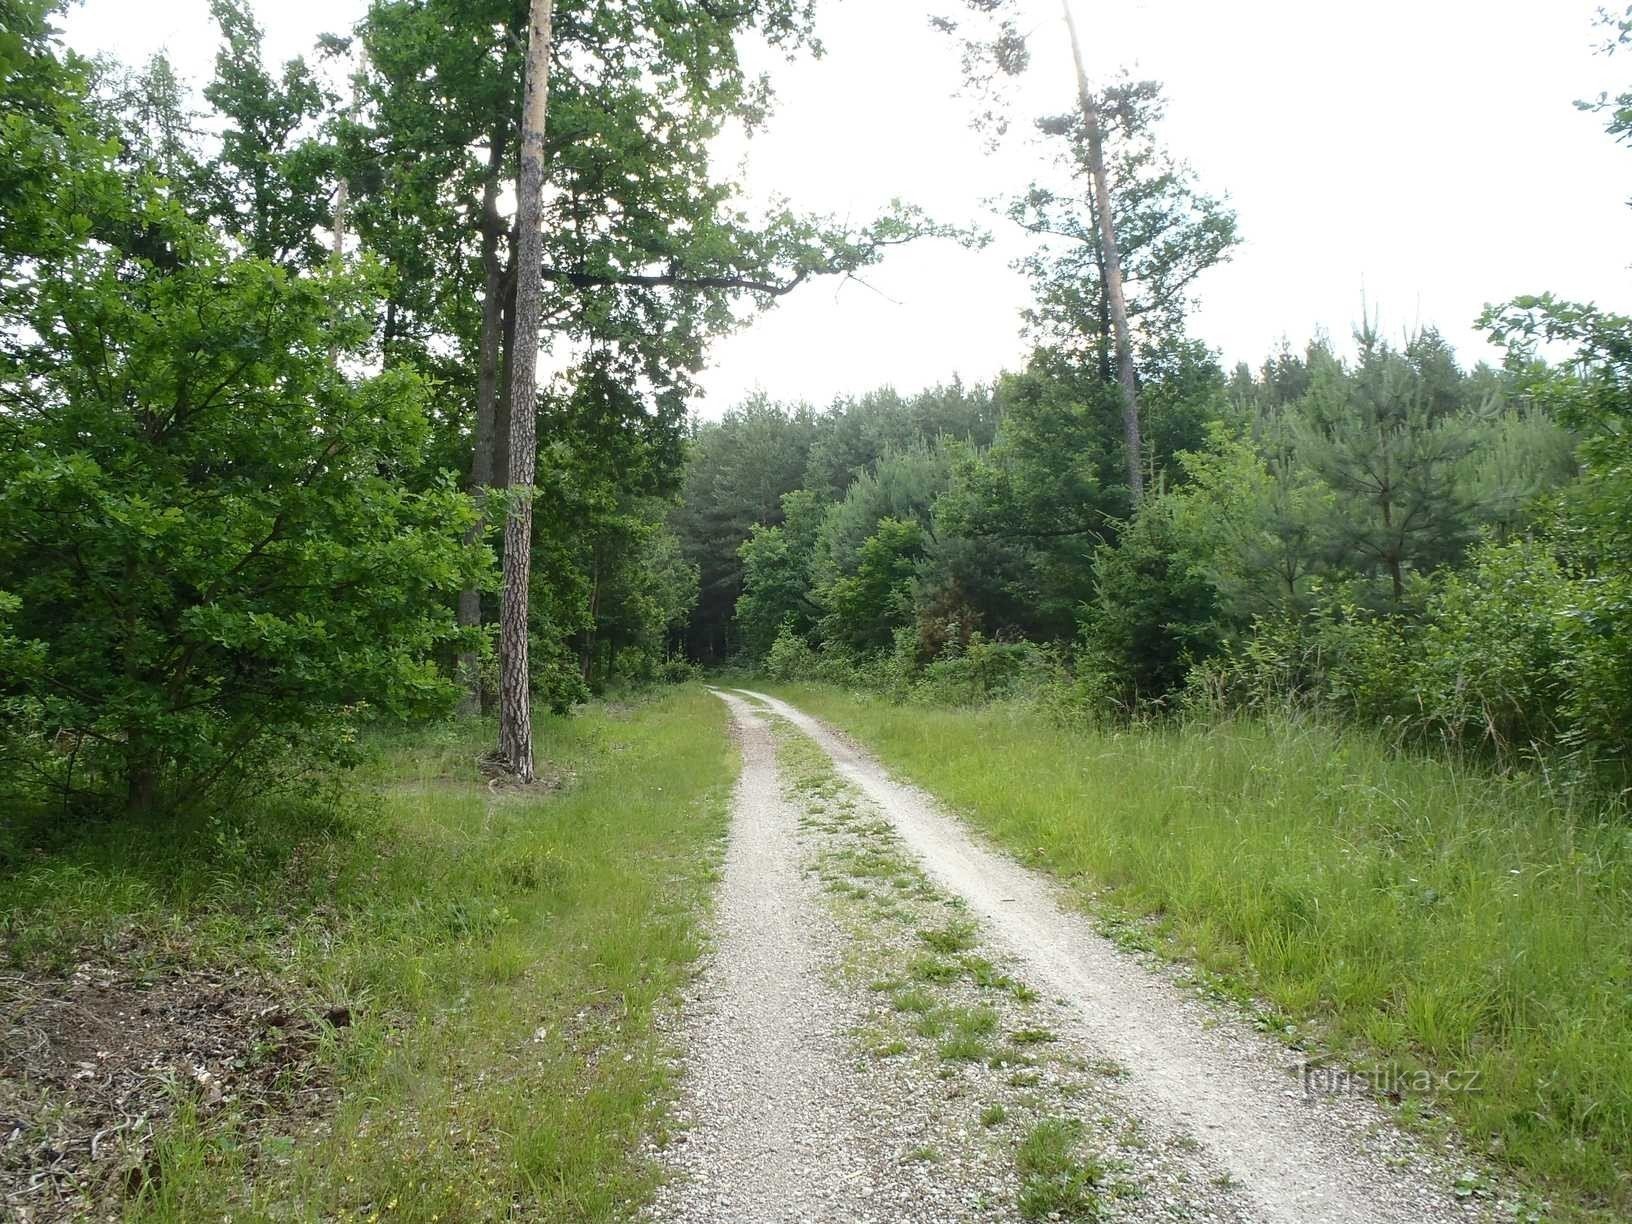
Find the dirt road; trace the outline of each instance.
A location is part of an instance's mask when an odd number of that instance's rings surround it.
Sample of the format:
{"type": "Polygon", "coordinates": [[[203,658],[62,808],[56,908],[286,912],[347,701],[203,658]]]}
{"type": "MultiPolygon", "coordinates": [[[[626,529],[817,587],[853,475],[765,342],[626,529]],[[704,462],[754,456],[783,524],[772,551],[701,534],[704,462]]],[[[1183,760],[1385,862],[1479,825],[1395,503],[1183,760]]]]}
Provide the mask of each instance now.
{"type": "Polygon", "coordinates": [[[717,913],[716,944],[687,1012],[686,1137],[666,1154],[675,1175],[658,1199],[655,1218],[673,1220],[915,1220],[1092,1218],[1423,1224],[1504,1216],[1504,1204],[1454,1187],[1461,1169],[1422,1149],[1366,1096],[1307,1092],[1297,1054],[1105,938],[1041,876],[986,846],[923,792],[895,781],[869,756],[816,720],[762,693],[723,693],[745,756],[717,913]]]}

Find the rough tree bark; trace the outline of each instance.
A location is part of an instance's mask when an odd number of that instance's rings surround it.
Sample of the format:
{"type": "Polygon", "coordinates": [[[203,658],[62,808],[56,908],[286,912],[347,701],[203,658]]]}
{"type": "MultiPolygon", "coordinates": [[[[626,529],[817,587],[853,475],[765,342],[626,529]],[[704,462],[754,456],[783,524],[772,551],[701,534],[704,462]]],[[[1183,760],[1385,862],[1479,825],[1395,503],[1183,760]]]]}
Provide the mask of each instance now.
{"type": "Polygon", "coordinates": [[[1103,131],[1093,94],[1088,83],[1079,37],[1069,0],[1061,0],[1075,65],[1079,101],[1087,136],[1089,170],[1102,245],[1105,296],[1109,304],[1117,353],[1118,377],[1122,393],[1129,486],[1135,506],[1143,497],[1142,446],[1136,377],[1120,254],[1113,220],[1103,145],[1103,131]]]}
{"type": "Polygon", "coordinates": [[[536,458],[537,357],[542,285],[542,252],[541,229],[545,130],[548,107],[548,72],[551,53],[553,0],[532,0],[523,108],[518,185],[515,324],[509,431],[509,510],[506,518],[500,627],[500,673],[499,756],[511,772],[524,783],[534,780],[529,674],[528,627],[532,511],[536,458]]]}
{"type": "MultiPolygon", "coordinates": [[[[499,243],[505,226],[498,212],[498,195],[504,155],[504,136],[498,135],[491,141],[487,179],[484,184],[481,229],[481,256],[485,277],[482,321],[479,343],[479,380],[469,490],[479,500],[494,483],[495,463],[495,434],[499,381],[501,339],[504,327],[505,272],[499,258],[499,243]]],[[[466,651],[459,655],[459,675],[465,691],[458,712],[469,717],[481,712],[481,679],[478,652],[466,651]]],[[[461,627],[478,627],[482,624],[481,592],[472,587],[459,593],[457,619],[461,627]]],[[[478,541],[485,529],[485,517],[472,526],[466,542],[478,541]]]]}
{"type": "Polygon", "coordinates": [[[502,319],[498,392],[495,407],[494,438],[494,488],[506,488],[510,478],[510,454],[511,406],[515,345],[516,313],[516,271],[514,263],[516,237],[513,226],[510,238],[510,263],[506,270],[501,300],[502,319]]]}

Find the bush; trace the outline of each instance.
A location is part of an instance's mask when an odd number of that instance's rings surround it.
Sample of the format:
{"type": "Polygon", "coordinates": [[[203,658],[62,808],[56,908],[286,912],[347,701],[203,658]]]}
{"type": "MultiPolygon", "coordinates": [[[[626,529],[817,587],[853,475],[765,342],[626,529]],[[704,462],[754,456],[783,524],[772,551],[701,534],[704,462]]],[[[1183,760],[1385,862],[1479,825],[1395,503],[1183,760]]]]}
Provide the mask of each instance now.
{"type": "Polygon", "coordinates": [[[791,682],[813,679],[816,659],[815,653],[804,637],[785,624],[778,633],[765,659],[766,670],[776,681],[791,682]]]}
{"type": "Polygon", "coordinates": [[[1486,546],[1475,553],[1468,571],[1446,574],[1429,600],[1420,637],[1404,657],[1402,671],[1423,728],[1454,744],[1484,744],[1499,753],[1557,743],[1568,715],[1571,641],[1562,607],[1570,602],[1569,582],[1552,555],[1534,542],[1520,541],[1508,546],[1486,546]]]}
{"type": "Polygon", "coordinates": [[[79,179],[103,184],[84,204],[110,239],[0,253],[0,329],[10,338],[0,359],[0,379],[17,392],[0,421],[0,574],[9,593],[0,617],[0,719],[34,729],[9,749],[38,767],[30,782],[98,807],[156,811],[274,780],[306,761],[346,755],[344,725],[363,704],[408,717],[447,710],[458,693],[437,666],[463,640],[451,612],[454,593],[479,581],[487,551],[461,543],[474,511],[448,474],[405,488],[402,471],[431,472],[432,438],[421,380],[401,366],[354,379],[333,359],[367,353],[380,281],[373,271],[295,276],[265,260],[244,258],[182,215],[177,204],[147,184],[105,180],[101,145],[61,171],[64,192],[79,179]],[[117,237],[136,234],[174,256],[159,262],[119,249],[117,237]]]}
{"type": "Polygon", "coordinates": [[[680,684],[692,681],[699,677],[701,671],[696,664],[681,656],[671,656],[657,665],[655,678],[658,682],[668,684],[680,684]]]}
{"type": "Polygon", "coordinates": [[[1466,568],[1414,581],[1401,613],[1370,612],[1349,588],[1314,588],[1315,607],[1306,618],[1260,619],[1249,637],[1189,675],[1189,705],[1271,708],[1291,702],[1319,704],[1393,732],[1397,740],[1432,740],[1505,758],[1564,750],[1592,760],[1623,759],[1632,733],[1632,589],[1619,574],[1574,574],[1548,542],[1523,540],[1477,547],[1466,568]]]}
{"type": "Polygon", "coordinates": [[[1098,591],[1095,601],[1083,606],[1080,625],[1082,664],[1127,712],[1144,702],[1159,701],[1183,685],[1192,666],[1216,652],[1222,640],[1216,594],[1210,582],[1187,561],[1181,552],[1172,507],[1157,497],[1146,503],[1115,546],[1102,546],[1096,551],[1094,565],[1098,591]]]}
{"type": "Polygon", "coordinates": [[[1364,584],[1326,586],[1317,581],[1310,586],[1311,608],[1306,616],[1287,614],[1256,619],[1249,636],[1231,645],[1219,656],[1195,666],[1187,677],[1186,703],[1193,709],[1205,704],[1263,709],[1300,704],[1328,704],[1382,726],[1407,720],[1416,707],[1409,695],[1407,658],[1413,641],[1403,614],[1377,612],[1366,603],[1364,584]]]}
{"type": "Polygon", "coordinates": [[[1026,641],[1003,643],[988,641],[978,634],[972,635],[966,649],[954,647],[926,667],[914,693],[919,699],[942,705],[972,706],[1019,696],[1025,692],[1036,692],[1055,680],[1051,657],[1046,649],[1026,641]]]}
{"type": "Polygon", "coordinates": [[[893,636],[894,643],[891,651],[878,653],[865,661],[856,670],[855,680],[860,686],[876,692],[898,703],[910,700],[919,681],[919,640],[917,631],[912,627],[902,626],[895,629],[893,636]]]}

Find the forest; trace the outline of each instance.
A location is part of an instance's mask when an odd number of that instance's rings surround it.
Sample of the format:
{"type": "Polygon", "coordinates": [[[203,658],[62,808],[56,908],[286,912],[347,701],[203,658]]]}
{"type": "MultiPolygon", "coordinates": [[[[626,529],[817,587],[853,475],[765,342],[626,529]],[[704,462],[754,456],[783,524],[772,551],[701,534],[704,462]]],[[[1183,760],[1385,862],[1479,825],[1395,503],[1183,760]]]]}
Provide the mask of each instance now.
{"type": "MultiPolygon", "coordinates": [[[[1160,84],[1121,80],[1102,94],[1137,393],[1138,452],[1131,456],[1093,192],[1017,191],[1007,217],[1046,238],[1028,260],[1030,358],[994,384],[866,394],[825,408],[747,401],[712,423],[688,419],[686,392],[707,338],[729,327],[734,300],[764,305],[806,277],[863,267],[891,245],[945,231],[906,209],[849,234],[788,212],[753,224],[721,214],[704,155],[710,134],[759,103],[730,64],[732,30],[694,31],[709,79],[619,30],[582,29],[563,16],[560,53],[613,40],[692,98],[695,122],[615,158],[616,122],[645,128],[665,101],[662,89],[611,99],[557,76],[543,335],[573,365],[543,391],[529,614],[532,688],[550,709],[565,710],[611,683],[686,676],[695,662],[987,697],[1048,675],[1093,713],[1130,715],[1187,700],[1243,705],[1309,699],[1410,736],[1519,756],[1547,749],[1590,769],[1621,757],[1629,726],[1619,415],[1632,340],[1625,317],[1545,296],[1494,305],[1482,321],[1507,361],[1465,370],[1431,327],[1393,341],[1361,319],[1351,358],[1325,337],[1227,372],[1184,327],[1194,282],[1236,245],[1236,219],[1159,140],[1160,84]],[[684,249],[663,250],[660,229],[706,226],[684,249]]],[[[433,6],[377,6],[355,36],[366,54],[344,101],[302,62],[268,69],[248,9],[220,3],[217,78],[192,100],[162,58],[136,69],[80,64],[52,47],[42,9],[17,22],[10,250],[5,575],[8,753],[13,781],[71,804],[173,805],[347,743],[328,725],[358,712],[413,718],[494,704],[496,602],[490,503],[508,482],[516,236],[497,204],[518,115],[519,64],[470,48],[457,77],[432,35],[449,27],[433,6]],[[342,258],[321,240],[336,177],[347,185],[342,258]],[[415,96],[428,63],[445,97],[415,96]],[[223,134],[207,148],[200,101],[223,134]]],[[[1081,122],[1042,119],[1062,161],[1083,158],[1081,122]]]]}
{"type": "MultiPolygon", "coordinates": [[[[1013,114],[1004,85],[1036,72],[1021,0],[923,6],[925,43],[960,55],[967,89],[945,101],[997,141],[1022,128],[1041,149],[1036,181],[1002,184],[990,217],[937,217],[908,200],[842,221],[781,200],[755,213],[711,153],[724,133],[760,133],[775,103],[746,46],[789,59],[818,55],[821,5],[800,0],[630,4],[537,0],[371,0],[356,27],[316,37],[309,56],[272,64],[251,0],[208,0],[218,48],[209,79],[193,83],[163,55],[128,65],[65,44],[59,0],[0,0],[0,947],[1,1197],[23,1219],[69,1219],[114,1201],[125,1218],[269,1217],[461,1219],[633,1218],[663,1180],[645,1153],[683,1087],[662,1050],[706,925],[749,731],[703,687],[770,689],[833,721],[1050,879],[1094,879],[1098,919],[1144,951],[1196,966],[1205,990],[1334,1056],[1480,1073],[1490,1090],[1427,1107],[1497,1171],[1460,1187],[1503,1219],[1625,1219],[1632,1144],[1632,844],[1625,835],[1632,728],[1632,316],[1544,291],[1489,304],[1476,324],[1499,357],[1469,364],[1431,324],[1395,333],[1358,296],[1352,334],[1308,336],[1229,369],[1192,325],[1209,274],[1241,252],[1248,220],[1168,142],[1164,83],[1129,75],[1089,82],[1069,4],[1047,18],[1079,53],[1054,115],[1013,114]],[[981,246],[999,225],[1027,236],[1024,357],[996,379],[868,390],[820,404],[755,395],[707,417],[699,381],[718,342],[812,285],[854,278],[909,244],[981,246]],[[65,1026],[94,979],[169,1019],[125,1049],[65,1026]],[[1147,781],[1087,833],[1074,824],[1119,775],[1046,779],[1080,753],[1147,781]],[[471,1141],[425,1142],[424,1172],[400,1168],[395,1153],[464,1108],[471,1141]],[[487,1078],[521,1042],[538,1065],[487,1078]],[[1358,864],[1349,878],[1316,865],[1342,848],[1358,864]]],[[[1081,1126],[1042,1114],[1016,1145],[1017,1210],[1027,1218],[1106,1218],[1120,1209],[1081,1126]]],[[[1603,121],[1606,159],[1632,136],[1632,92],[1579,102],[1603,121]]],[[[1607,53],[1632,44],[1632,9],[1603,17],[1607,53]]],[[[778,739],[778,766],[837,787],[778,739]]]]}

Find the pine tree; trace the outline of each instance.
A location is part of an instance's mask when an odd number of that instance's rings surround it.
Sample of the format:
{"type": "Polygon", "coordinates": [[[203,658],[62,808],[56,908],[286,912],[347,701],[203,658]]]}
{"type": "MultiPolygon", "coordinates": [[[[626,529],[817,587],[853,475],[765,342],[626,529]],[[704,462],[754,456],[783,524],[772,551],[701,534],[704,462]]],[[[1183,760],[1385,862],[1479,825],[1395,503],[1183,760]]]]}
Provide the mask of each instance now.
{"type": "Polygon", "coordinates": [[[529,589],[531,578],[532,499],[537,455],[536,435],[537,359],[542,280],[542,203],[553,11],[552,0],[532,0],[522,119],[517,221],[519,235],[515,342],[518,359],[512,363],[508,485],[510,502],[505,525],[504,575],[500,627],[499,755],[509,770],[522,782],[534,781],[529,663],[529,589]]]}
{"type": "Polygon", "coordinates": [[[1458,402],[1439,379],[1442,366],[1427,367],[1388,347],[1369,325],[1356,335],[1362,351],[1353,376],[1318,381],[1305,401],[1299,449],[1302,459],[1329,485],[1337,497],[1336,543],[1355,566],[1386,575],[1395,605],[1404,599],[1406,573],[1426,570],[1460,555],[1471,536],[1471,504],[1458,478],[1458,467],[1474,444],[1466,420],[1457,413],[1458,402]]]}

